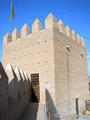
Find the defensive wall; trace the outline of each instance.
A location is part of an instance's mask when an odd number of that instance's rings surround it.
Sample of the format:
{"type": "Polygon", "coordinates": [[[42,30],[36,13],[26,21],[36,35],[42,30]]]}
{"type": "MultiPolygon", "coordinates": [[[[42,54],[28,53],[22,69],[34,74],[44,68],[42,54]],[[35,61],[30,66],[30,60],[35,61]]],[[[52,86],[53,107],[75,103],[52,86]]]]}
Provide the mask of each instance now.
{"type": "Polygon", "coordinates": [[[0,120],[18,120],[21,115],[24,111],[30,102],[30,81],[26,74],[27,73],[23,73],[25,72],[19,70],[18,68],[13,68],[9,63],[6,67],[5,70],[4,70],[2,65],[0,63],[0,77],[1,75],[0,82],[0,120]]]}

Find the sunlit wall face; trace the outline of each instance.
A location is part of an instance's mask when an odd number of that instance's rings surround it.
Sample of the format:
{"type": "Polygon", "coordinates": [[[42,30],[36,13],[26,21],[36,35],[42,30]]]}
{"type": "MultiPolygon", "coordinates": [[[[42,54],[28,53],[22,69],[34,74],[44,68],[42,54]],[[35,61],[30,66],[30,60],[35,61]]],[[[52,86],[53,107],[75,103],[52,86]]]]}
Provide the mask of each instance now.
{"type": "Polygon", "coordinates": [[[90,77],[90,53],[88,53],[87,56],[88,68],[88,74],[90,77]]]}

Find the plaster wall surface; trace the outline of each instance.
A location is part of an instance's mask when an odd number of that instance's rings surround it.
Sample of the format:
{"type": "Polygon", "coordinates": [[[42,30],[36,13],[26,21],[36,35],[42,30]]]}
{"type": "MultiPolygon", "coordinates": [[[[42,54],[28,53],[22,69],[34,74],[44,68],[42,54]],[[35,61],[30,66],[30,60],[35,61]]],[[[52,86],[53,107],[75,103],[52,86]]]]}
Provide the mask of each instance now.
{"type": "Polygon", "coordinates": [[[4,44],[3,49],[3,65],[5,66],[9,63],[13,65],[14,67],[17,66],[21,69],[25,71],[28,75],[29,76],[33,73],[39,73],[40,79],[39,77],[40,85],[40,101],[44,103],[45,103],[45,88],[47,88],[49,89],[54,100],[55,100],[55,81],[54,74],[55,76],[54,69],[54,57],[53,50],[54,52],[53,45],[53,34],[52,30],[43,30],[29,35],[24,38],[18,39],[15,41],[11,42],[8,44],[4,44]]]}
{"type": "Polygon", "coordinates": [[[78,45],[77,40],[74,40],[71,38],[58,31],[57,33],[56,30],[53,32],[54,36],[54,52],[55,58],[54,56],[55,62],[55,85],[56,101],[56,105],[59,113],[63,115],[67,114],[66,113],[70,115],[71,114],[76,114],[76,98],[78,98],[79,104],[79,113],[84,113],[85,109],[85,100],[87,99],[88,93],[88,78],[87,63],[87,59],[86,48],[82,47],[81,43],[79,43],[78,45]],[[69,50],[68,51],[67,46],[69,46],[69,50]],[[83,53],[83,56],[81,56],[81,53],[83,53]]]}

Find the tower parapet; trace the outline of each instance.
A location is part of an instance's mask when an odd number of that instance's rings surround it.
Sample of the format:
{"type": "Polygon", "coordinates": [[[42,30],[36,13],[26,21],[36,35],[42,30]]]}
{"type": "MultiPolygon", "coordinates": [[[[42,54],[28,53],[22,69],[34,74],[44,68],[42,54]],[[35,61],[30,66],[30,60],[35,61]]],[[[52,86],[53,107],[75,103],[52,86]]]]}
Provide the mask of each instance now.
{"type": "Polygon", "coordinates": [[[58,28],[61,33],[65,34],[66,33],[65,28],[65,26],[61,20],[58,22],[58,28]]]}
{"type": "Polygon", "coordinates": [[[69,38],[70,36],[71,38],[72,34],[71,30],[68,25],[66,28],[66,34],[69,38]]]}
{"type": "Polygon", "coordinates": [[[30,30],[28,25],[26,23],[21,30],[21,38],[25,37],[30,34],[30,30]]]}
{"type": "Polygon", "coordinates": [[[46,19],[45,20],[45,28],[46,30],[51,28],[54,29],[52,28],[58,29],[58,26],[56,18],[50,13],[46,19]]]}
{"type": "Polygon", "coordinates": [[[20,38],[20,34],[18,30],[17,29],[16,27],[12,34],[12,41],[14,41],[20,38]]]}
{"type": "Polygon", "coordinates": [[[81,39],[81,43],[84,48],[86,47],[86,43],[84,39],[82,37],[81,39]]]}
{"type": "Polygon", "coordinates": [[[38,32],[42,30],[42,24],[41,23],[37,18],[32,25],[32,33],[38,32]]]}
{"type": "MultiPolygon", "coordinates": [[[[60,32],[65,35],[69,38],[73,40],[71,41],[77,41],[75,42],[83,47],[87,46],[86,45],[84,40],[82,39],[80,39],[82,38],[73,31],[75,30],[71,30],[69,26],[65,27],[64,23],[63,23],[60,19],[58,23],[56,19],[52,14],[53,13],[50,13],[45,20],[45,30],[51,30],[49,29],[54,30],[52,29],[56,30],[53,32],[60,32]]],[[[12,41],[12,42],[20,38],[20,35],[18,30],[17,29],[17,28],[13,31],[12,36],[12,40],[10,34],[8,33],[6,34],[3,40],[4,44],[8,43],[12,41]]],[[[39,33],[37,32],[42,31],[42,25],[40,21],[37,19],[39,18],[37,18],[32,25],[32,35],[35,33],[39,33]]],[[[30,34],[30,30],[28,25],[26,24],[22,27],[21,32],[21,39],[23,39],[30,34]]]]}
{"type": "Polygon", "coordinates": [[[80,44],[80,39],[81,39],[79,34],[78,36],[77,34],[77,43],[80,44]]]}
{"type": "Polygon", "coordinates": [[[72,38],[75,42],[76,40],[76,35],[73,29],[72,32],[72,38]]]}
{"type": "Polygon", "coordinates": [[[3,41],[3,43],[6,44],[10,42],[11,42],[11,37],[9,33],[9,32],[4,36],[3,41]]]}

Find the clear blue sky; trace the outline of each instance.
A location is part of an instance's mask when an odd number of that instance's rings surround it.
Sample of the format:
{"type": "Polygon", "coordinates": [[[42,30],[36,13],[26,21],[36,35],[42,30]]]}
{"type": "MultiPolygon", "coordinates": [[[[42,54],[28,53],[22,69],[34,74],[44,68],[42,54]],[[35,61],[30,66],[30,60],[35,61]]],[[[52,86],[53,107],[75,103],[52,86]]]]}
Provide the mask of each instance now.
{"type": "MultiPolygon", "coordinates": [[[[90,0],[13,0],[14,4],[15,18],[14,16],[13,27],[13,31],[15,27],[17,27],[19,31],[26,22],[30,27],[31,30],[31,26],[35,19],[38,18],[42,23],[44,29],[44,21],[47,15],[51,12],[57,19],[57,20],[61,19],[64,23],[66,25],[64,26],[69,25],[71,29],[74,29],[76,33],[80,34],[86,41],[87,47],[87,56],[88,66],[89,76],[90,74],[90,0]]],[[[0,0],[0,61],[2,61],[2,51],[3,45],[2,47],[3,40],[3,36],[8,32],[10,32],[10,27],[11,5],[11,0],[0,0]]]]}

